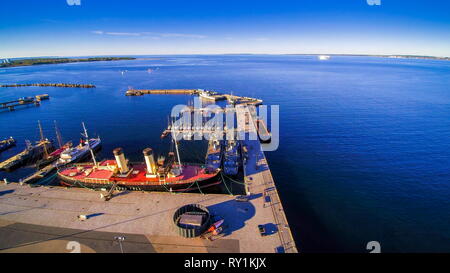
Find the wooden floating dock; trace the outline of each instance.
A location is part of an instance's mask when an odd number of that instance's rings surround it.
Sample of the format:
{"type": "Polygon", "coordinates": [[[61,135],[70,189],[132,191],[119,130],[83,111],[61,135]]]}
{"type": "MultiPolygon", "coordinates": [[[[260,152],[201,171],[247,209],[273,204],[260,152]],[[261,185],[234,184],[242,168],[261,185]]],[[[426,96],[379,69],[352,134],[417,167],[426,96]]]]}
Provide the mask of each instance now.
{"type": "Polygon", "coordinates": [[[47,176],[47,175],[55,170],[56,170],[56,166],[54,164],[50,164],[43,168],[38,170],[30,175],[21,180],[20,182],[25,183],[32,183],[47,176]]]}

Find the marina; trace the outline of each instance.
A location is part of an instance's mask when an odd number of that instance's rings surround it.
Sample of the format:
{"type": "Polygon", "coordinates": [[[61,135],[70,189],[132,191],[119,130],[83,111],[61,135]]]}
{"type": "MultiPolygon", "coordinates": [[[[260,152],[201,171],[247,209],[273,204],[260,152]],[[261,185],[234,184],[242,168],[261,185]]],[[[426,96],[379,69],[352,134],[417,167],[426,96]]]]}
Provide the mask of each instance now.
{"type": "MultiPolygon", "coordinates": [[[[442,236],[448,229],[447,224],[427,214],[418,215],[417,210],[404,208],[392,200],[408,200],[437,213],[443,219],[446,197],[445,178],[439,175],[446,170],[445,160],[429,161],[434,155],[444,159],[448,158],[448,143],[443,141],[440,134],[432,134],[433,143],[418,135],[406,140],[403,135],[422,130],[424,122],[437,132],[447,121],[447,110],[439,108],[439,119],[435,120],[428,115],[413,118],[403,109],[425,110],[428,104],[419,103],[405,91],[398,95],[394,82],[410,69],[421,82],[432,82],[419,62],[426,62],[437,77],[445,77],[441,72],[442,65],[429,61],[397,60],[378,58],[335,56],[329,61],[319,62],[316,56],[248,56],[242,59],[226,56],[203,56],[200,60],[214,63],[211,67],[200,67],[192,60],[187,68],[172,65],[170,60],[164,61],[168,68],[149,75],[145,69],[156,66],[154,61],[142,61],[145,68],[127,74],[132,78],[121,77],[118,71],[129,68],[108,69],[98,62],[69,66],[80,76],[74,80],[70,70],[56,69],[47,82],[91,82],[97,86],[97,90],[43,88],[41,92],[31,87],[5,88],[3,102],[47,92],[53,102],[10,114],[0,114],[3,127],[1,140],[14,137],[16,145],[0,153],[0,162],[25,150],[25,139],[35,141],[39,139],[36,121],[41,119],[45,135],[58,146],[52,122],[56,119],[64,137],[63,145],[71,139],[77,147],[82,130],[81,121],[86,121],[91,137],[102,136],[102,150],[95,154],[99,163],[105,159],[114,160],[113,149],[121,147],[130,163],[144,163],[143,151],[147,146],[153,149],[156,158],[169,152],[171,129],[162,140],[161,133],[169,128],[167,118],[173,105],[189,105],[189,101],[198,99],[198,95],[146,95],[139,97],[124,97],[125,90],[131,86],[146,88],[163,89],[204,86],[206,90],[217,90],[238,96],[262,99],[267,106],[280,104],[280,146],[275,152],[264,152],[293,235],[301,252],[333,252],[337,251],[366,252],[364,247],[367,242],[376,239],[379,229],[376,225],[355,226],[354,222],[370,223],[372,218],[388,230],[383,234],[390,245],[383,245],[385,251],[448,250],[448,245],[442,243],[442,236]],[[372,75],[361,70],[361,65],[370,70],[379,67],[371,62],[384,63],[394,78],[387,82],[391,89],[382,84],[364,81],[359,85],[355,78],[343,70],[345,66],[360,79],[372,75]],[[370,103],[371,94],[365,94],[365,87],[386,90],[385,97],[379,99],[384,104],[370,103]],[[325,73],[328,77],[319,83],[320,88],[313,88],[308,84],[316,73],[325,73]],[[377,201],[372,192],[387,202],[391,215],[377,210],[377,201]],[[356,87],[355,91],[339,92],[332,88],[336,82],[342,83],[347,82],[342,88],[356,87]],[[291,67],[294,74],[285,77],[279,64],[291,67]],[[388,104],[397,118],[386,119],[385,108],[388,104]],[[396,235],[388,231],[403,230],[412,236],[396,235]],[[221,64],[228,62],[233,65],[237,75],[228,73],[230,66],[221,64]],[[416,192],[427,191],[427,198],[418,198],[416,192]],[[439,192],[432,192],[429,182],[439,186],[439,192]],[[416,229],[428,237],[425,241],[422,236],[413,236],[416,229]],[[408,68],[396,63],[407,61],[414,64],[408,68]],[[365,101],[376,112],[363,110],[365,101]],[[322,70],[329,65],[337,66],[329,71],[322,70]],[[365,131],[355,131],[355,126],[363,126],[365,131]],[[404,104],[395,103],[407,97],[404,104]],[[399,127],[397,121],[404,123],[406,127],[399,127]],[[313,89],[301,91],[300,86],[313,89]],[[416,242],[414,246],[408,243],[410,239],[416,242]],[[201,83],[191,80],[200,77],[201,83]],[[421,220],[412,225],[412,219],[421,220]],[[243,86],[240,79],[248,83],[243,86]],[[390,131],[400,133],[393,136],[390,131]]],[[[205,194],[229,194],[225,186],[237,197],[246,196],[244,181],[245,154],[252,151],[243,144],[241,150],[242,164],[237,178],[223,178],[228,182],[201,190],[205,194]]],[[[180,156],[183,162],[205,163],[208,141],[199,142],[182,139],[180,143],[180,156]]],[[[0,181],[6,178],[10,186],[38,171],[33,162],[18,168],[12,172],[0,172],[0,181]]],[[[56,187],[57,168],[44,177],[22,183],[33,186],[56,187]]],[[[5,73],[3,83],[23,82],[21,68],[14,68],[5,73]]],[[[38,82],[50,67],[33,66],[25,68],[32,73],[27,81],[38,82]]],[[[426,85],[403,82],[398,85],[403,90],[415,90],[416,94],[426,85]]],[[[264,121],[272,136],[271,145],[277,141],[276,132],[269,121],[264,121]]],[[[209,101],[203,100],[204,104],[191,111],[206,112],[209,101]]],[[[219,128],[206,125],[202,134],[213,133],[219,128]]],[[[175,133],[190,136],[188,128],[180,127],[175,133]]],[[[435,89],[445,93],[445,84],[436,83],[435,89]]],[[[224,100],[217,103],[223,108],[225,102],[234,111],[230,103],[224,100]]],[[[109,193],[98,188],[97,196],[109,193]]],[[[195,126],[189,129],[194,134],[200,129],[195,126]]],[[[202,195],[198,190],[188,194],[202,195]]],[[[439,96],[428,94],[437,100],[439,96]]],[[[89,151],[85,159],[90,161],[89,151]]],[[[116,189],[112,195],[122,192],[116,189]]],[[[175,57],[181,61],[185,58],[175,57]]]]}
{"type": "Polygon", "coordinates": [[[113,198],[106,202],[102,200],[100,192],[81,188],[70,188],[55,186],[45,186],[37,187],[21,183],[9,183],[0,185],[0,233],[9,232],[18,233],[11,229],[19,225],[25,240],[20,244],[10,241],[2,241],[0,248],[0,252],[18,252],[22,251],[39,252],[40,247],[45,245],[47,250],[58,252],[65,252],[64,243],[76,239],[82,243],[82,249],[88,249],[92,252],[118,252],[118,248],[112,244],[115,236],[122,235],[127,237],[125,251],[136,252],[221,252],[233,253],[246,252],[259,252],[263,253],[278,252],[292,253],[297,251],[269,170],[258,141],[246,143],[250,148],[249,159],[245,165],[247,186],[247,194],[244,200],[235,196],[220,194],[205,194],[154,192],[121,191],[114,193],[113,198]],[[193,203],[205,205],[211,213],[221,217],[225,225],[221,234],[203,239],[199,237],[186,239],[180,237],[170,221],[175,210],[184,205],[193,203]],[[34,231],[38,229],[48,231],[45,238],[34,231]],[[90,215],[86,221],[79,221],[78,215],[90,215]],[[266,234],[261,235],[257,228],[264,225],[266,234]],[[257,172],[255,166],[258,155],[259,168],[263,173],[257,172]],[[98,236],[104,239],[104,244],[97,244],[98,236]],[[269,202],[266,196],[271,197],[269,202]]]}
{"type": "MultiPolygon", "coordinates": [[[[169,152],[167,157],[155,157],[150,147],[143,150],[144,163],[135,163],[128,160],[120,147],[113,150],[115,160],[104,160],[97,162],[93,151],[98,145],[95,139],[90,139],[83,124],[84,132],[83,137],[90,140],[84,145],[85,153],[91,155],[92,163],[75,163],[72,147],[63,147],[58,129],[56,130],[60,147],[59,158],[56,163],[52,162],[16,183],[10,183],[5,179],[4,192],[12,191],[15,193],[0,195],[3,209],[15,209],[31,205],[22,202],[20,196],[29,195],[35,199],[32,209],[48,216],[37,219],[26,213],[0,214],[0,221],[19,223],[25,227],[40,226],[45,229],[55,226],[64,231],[79,229],[83,232],[100,232],[105,236],[110,232],[142,237],[146,239],[144,244],[152,248],[154,252],[172,252],[184,249],[195,252],[298,252],[259,141],[248,142],[244,140],[223,141],[210,139],[203,166],[180,161],[176,134],[199,133],[198,128],[174,125],[173,121],[163,133],[172,136],[175,150],[169,152]],[[157,229],[149,229],[160,222],[168,220],[179,206],[199,203],[215,216],[206,222],[212,228],[206,228],[188,241],[179,238],[177,229],[168,223],[157,229]],[[204,188],[219,185],[224,176],[234,179],[241,169],[244,174],[245,195],[203,193],[204,188]],[[37,186],[40,180],[56,172],[62,186],[37,186]],[[77,215],[102,215],[98,217],[86,218],[81,227],[77,215]],[[137,213],[132,213],[129,208],[123,207],[122,202],[139,208],[137,213]],[[41,202],[49,204],[53,209],[38,207],[41,202]],[[97,204],[102,201],[101,210],[96,212],[97,204]],[[154,248],[155,238],[162,248],[154,248]],[[113,212],[120,207],[120,216],[113,212]],[[58,203],[58,207],[53,207],[53,202],[58,203]],[[199,193],[188,193],[194,189],[199,193]],[[65,161],[68,154],[71,159],[65,161]],[[152,200],[151,204],[144,200],[152,200]],[[241,150],[246,152],[241,156],[241,150]],[[236,215],[236,209],[241,216],[236,215]],[[144,217],[146,225],[142,224],[144,217]],[[96,191],[98,200],[94,196],[96,191]]],[[[258,133],[257,129],[247,105],[241,103],[231,109],[237,117],[238,123],[236,128],[230,128],[232,135],[258,133]],[[241,122],[243,115],[247,120],[241,122]]],[[[183,216],[180,221],[185,226],[196,225],[195,219],[190,216],[183,216]]],[[[0,248],[9,251],[20,251],[21,245],[0,248]]],[[[219,137],[230,132],[221,128],[213,132],[219,137]]],[[[193,113],[199,109],[188,107],[188,113],[193,113]]],[[[108,248],[93,251],[114,251],[108,248]]],[[[29,232],[30,238],[35,238],[36,234],[29,232]]],[[[170,90],[158,93],[171,94],[170,90]]],[[[139,252],[149,248],[134,249],[139,252]]],[[[42,129],[39,124],[42,139],[42,129]]],[[[198,111],[203,113],[205,108],[198,111]]]]}

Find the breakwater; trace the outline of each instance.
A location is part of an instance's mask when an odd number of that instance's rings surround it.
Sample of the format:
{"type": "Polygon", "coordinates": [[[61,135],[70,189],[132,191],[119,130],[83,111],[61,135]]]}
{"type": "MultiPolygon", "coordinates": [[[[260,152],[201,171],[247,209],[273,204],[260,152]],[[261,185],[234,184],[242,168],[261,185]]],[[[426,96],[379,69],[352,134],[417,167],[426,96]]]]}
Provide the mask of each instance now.
{"type": "Polygon", "coordinates": [[[62,83],[30,83],[26,84],[4,84],[0,85],[0,87],[25,87],[29,86],[40,87],[54,87],[73,88],[95,88],[96,86],[92,84],[80,84],[62,83]]]}

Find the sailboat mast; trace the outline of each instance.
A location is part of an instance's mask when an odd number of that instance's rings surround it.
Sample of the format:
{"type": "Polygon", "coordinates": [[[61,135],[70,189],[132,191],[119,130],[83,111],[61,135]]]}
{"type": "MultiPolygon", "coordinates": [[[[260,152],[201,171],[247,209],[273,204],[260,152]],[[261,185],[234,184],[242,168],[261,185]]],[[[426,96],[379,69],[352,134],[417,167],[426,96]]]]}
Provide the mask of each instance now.
{"type": "Polygon", "coordinates": [[[63,144],[61,135],[59,130],[57,126],[56,119],[54,122],[56,135],[57,137],[58,144],[61,149],[63,145],[63,144]]]}
{"type": "Polygon", "coordinates": [[[87,145],[90,151],[93,161],[94,165],[97,166],[97,161],[96,161],[94,153],[91,147],[90,146],[89,139],[86,127],[85,126],[84,122],[82,122],[82,125],[84,130],[85,138],[86,136],[87,145]]]}
{"type": "Polygon", "coordinates": [[[44,155],[45,158],[48,158],[48,153],[46,145],[46,141],[44,137],[42,127],[39,119],[38,121],[38,125],[40,133],[40,142],[43,143],[44,155]]]}
{"type": "Polygon", "coordinates": [[[172,133],[172,138],[175,144],[175,147],[177,155],[178,162],[179,164],[180,172],[182,172],[182,167],[179,153],[178,146],[174,131],[173,120],[172,123],[172,127],[171,125],[172,133]]]}

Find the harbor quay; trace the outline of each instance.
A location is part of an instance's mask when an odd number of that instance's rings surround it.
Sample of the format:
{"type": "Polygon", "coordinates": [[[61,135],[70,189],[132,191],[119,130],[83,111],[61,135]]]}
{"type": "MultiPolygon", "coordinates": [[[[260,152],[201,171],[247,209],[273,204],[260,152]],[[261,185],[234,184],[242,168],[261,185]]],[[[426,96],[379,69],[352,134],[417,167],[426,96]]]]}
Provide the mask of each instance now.
{"type": "MultiPolygon", "coordinates": [[[[80,252],[121,252],[116,238],[123,237],[123,252],[204,253],[265,253],[282,252],[286,243],[281,240],[281,232],[290,232],[284,227],[278,227],[272,204],[267,204],[261,192],[249,193],[245,202],[237,200],[235,196],[219,194],[206,194],[126,191],[118,192],[109,202],[101,199],[101,192],[82,188],[68,188],[57,186],[37,186],[15,183],[2,184],[0,187],[0,248],[0,252],[73,252],[72,246],[77,246],[80,252]],[[177,234],[172,221],[173,214],[179,207],[193,203],[206,206],[212,215],[218,215],[225,220],[224,231],[215,238],[210,239],[194,238],[183,238],[177,234]],[[266,232],[273,233],[263,237],[258,230],[258,225],[266,225],[266,232]],[[84,216],[84,220],[80,220],[80,215],[84,216]]],[[[294,248],[288,248],[285,252],[292,252],[294,248]]]]}

